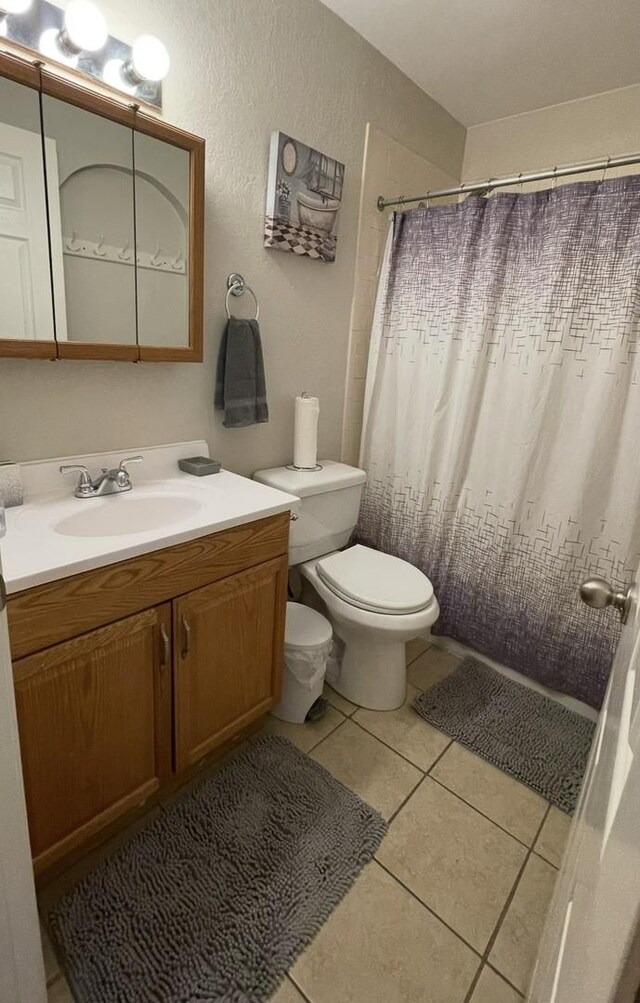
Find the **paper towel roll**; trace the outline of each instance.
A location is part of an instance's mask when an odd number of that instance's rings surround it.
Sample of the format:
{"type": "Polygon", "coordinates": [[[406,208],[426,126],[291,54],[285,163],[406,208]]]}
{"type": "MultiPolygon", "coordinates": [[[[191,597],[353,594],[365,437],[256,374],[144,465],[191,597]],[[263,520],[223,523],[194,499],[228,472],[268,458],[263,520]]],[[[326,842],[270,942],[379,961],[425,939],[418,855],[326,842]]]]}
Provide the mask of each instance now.
{"type": "Polygon", "coordinates": [[[317,462],[317,436],[319,412],[319,398],[304,393],[295,398],[294,438],[294,451],[293,462],[294,466],[300,468],[313,469],[317,462]]]}

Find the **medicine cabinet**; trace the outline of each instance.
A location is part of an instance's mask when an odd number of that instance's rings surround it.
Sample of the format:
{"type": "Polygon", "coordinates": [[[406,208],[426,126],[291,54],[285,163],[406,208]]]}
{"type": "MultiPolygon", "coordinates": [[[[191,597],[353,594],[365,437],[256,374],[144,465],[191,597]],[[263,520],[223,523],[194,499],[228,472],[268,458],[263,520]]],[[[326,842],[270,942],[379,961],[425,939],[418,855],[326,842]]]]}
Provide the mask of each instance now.
{"type": "Polygon", "coordinates": [[[202,361],[204,141],[141,112],[137,106],[123,104],[58,77],[27,61],[0,53],[0,356],[43,358],[148,361],[202,361]]]}

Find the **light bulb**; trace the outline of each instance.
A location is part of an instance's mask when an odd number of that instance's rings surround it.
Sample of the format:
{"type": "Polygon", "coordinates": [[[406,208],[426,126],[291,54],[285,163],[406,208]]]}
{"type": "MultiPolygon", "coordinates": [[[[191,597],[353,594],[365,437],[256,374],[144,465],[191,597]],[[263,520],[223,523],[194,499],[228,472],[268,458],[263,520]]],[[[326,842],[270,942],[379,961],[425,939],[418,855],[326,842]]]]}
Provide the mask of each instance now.
{"type": "Polygon", "coordinates": [[[135,94],[136,88],[136,84],[129,80],[125,73],[125,64],[123,60],[115,58],[107,61],[104,67],[103,74],[104,81],[111,86],[130,94],[135,94]]]}
{"type": "Polygon", "coordinates": [[[26,12],[31,7],[33,0],[0,0],[0,15],[5,14],[21,14],[26,12]]]}
{"type": "Polygon", "coordinates": [[[64,20],[64,27],[61,40],[62,45],[76,54],[82,51],[96,52],[103,48],[108,38],[108,32],[106,20],[98,8],[88,0],[72,0],[65,13],[64,20]]]}
{"type": "Polygon", "coordinates": [[[127,68],[140,80],[158,82],[165,78],[169,70],[170,62],[169,54],[163,43],[155,37],[150,35],[140,36],[133,46],[130,63],[127,68]]]}
{"type": "Polygon", "coordinates": [[[69,54],[69,50],[61,48],[60,33],[57,28],[50,28],[45,30],[40,37],[38,44],[39,51],[45,56],[56,61],[72,68],[76,68],[78,60],[76,55],[69,54]]]}

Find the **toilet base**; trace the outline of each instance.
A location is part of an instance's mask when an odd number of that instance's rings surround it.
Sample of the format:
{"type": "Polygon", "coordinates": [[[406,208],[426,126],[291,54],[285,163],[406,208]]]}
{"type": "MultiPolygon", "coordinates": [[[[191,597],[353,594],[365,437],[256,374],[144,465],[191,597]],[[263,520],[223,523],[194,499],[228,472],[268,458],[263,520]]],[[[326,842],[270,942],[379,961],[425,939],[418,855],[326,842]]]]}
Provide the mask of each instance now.
{"type": "Polygon", "coordinates": [[[345,648],[339,677],[330,684],[339,694],[354,703],[367,709],[383,711],[397,709],[405,703],[407,684],[405,642],[395,640],[388,643],[381,642],[379,635],[369,641],[360,629],[352,631],[343,623],[334,623],[335,631],[345,643],[345,648]]]}
{"type": "Polygon", "coordinates": [[[406,698],[407,677],[405,643],[425,634],[439,617],[439,607],[435,595],[427,607],[418,611],[398,615],[370,611],[353,605],[334,593],[322,580],[318,574],[315,559],[300,565],[300,572],[326,606],[325,612],[336,634],[345,644],[340,673],[329,682],[340,695],[362,707],[373,710],[395,710],[402,706],[406,698]]]}

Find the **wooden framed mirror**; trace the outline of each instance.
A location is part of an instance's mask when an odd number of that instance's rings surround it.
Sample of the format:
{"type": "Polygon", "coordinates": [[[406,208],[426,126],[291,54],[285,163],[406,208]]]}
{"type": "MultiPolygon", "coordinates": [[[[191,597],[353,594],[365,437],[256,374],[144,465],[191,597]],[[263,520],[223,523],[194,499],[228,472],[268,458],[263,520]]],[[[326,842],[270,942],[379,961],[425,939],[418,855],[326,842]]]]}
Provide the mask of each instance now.
{"type": "Polygon", "coordinates": [[[0,309],[0,355],[44,358],[149,361],[202,361],[203,293],[204,141],[143,113],[136,106],[123,104],[17,59],[0,55],[0,88],[18,88],[0,103],[0,269],[9,293],[0,309]],[[2,206],[11,195],[11,184],[29,199],[28,226],[23,220],[23,256],[30,264],[21,292],[12,276],[18,269],[15,234],[16,212],[2,206]],[[24,146],[32,163],[22,165],[16,155],[24,146]],[[16,162],[23,172],[16,181],[16,162]]]}

